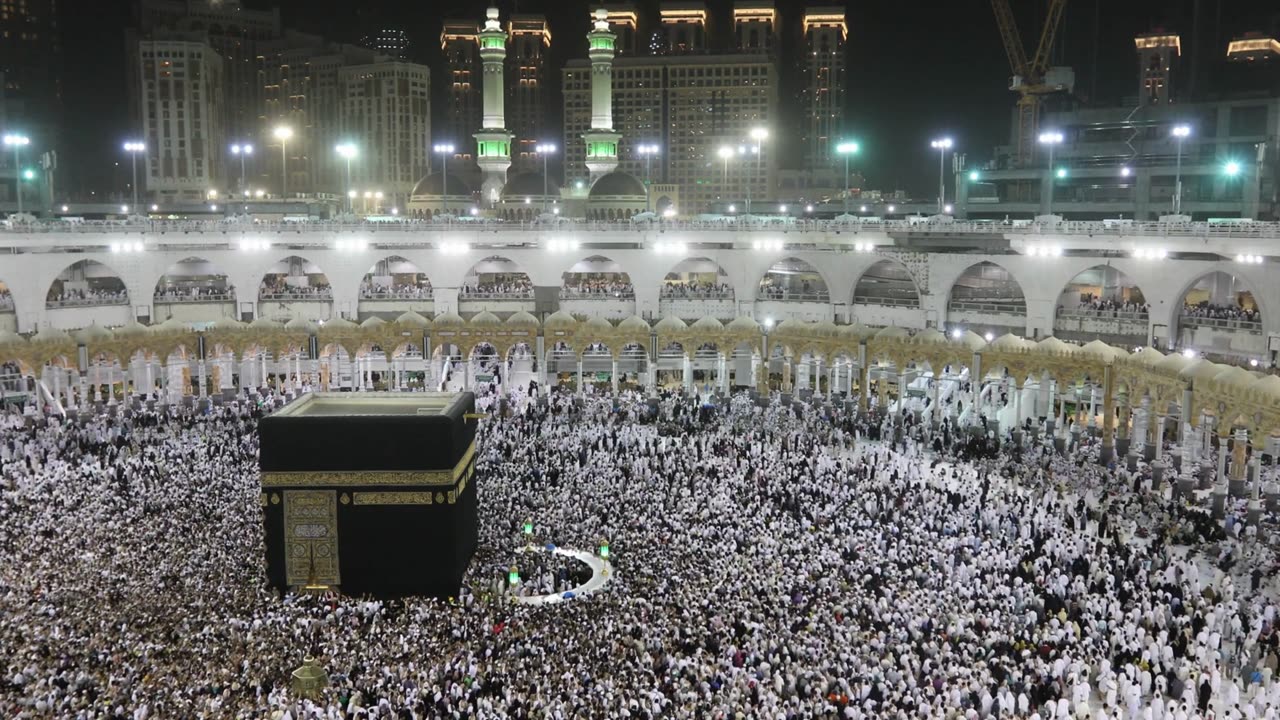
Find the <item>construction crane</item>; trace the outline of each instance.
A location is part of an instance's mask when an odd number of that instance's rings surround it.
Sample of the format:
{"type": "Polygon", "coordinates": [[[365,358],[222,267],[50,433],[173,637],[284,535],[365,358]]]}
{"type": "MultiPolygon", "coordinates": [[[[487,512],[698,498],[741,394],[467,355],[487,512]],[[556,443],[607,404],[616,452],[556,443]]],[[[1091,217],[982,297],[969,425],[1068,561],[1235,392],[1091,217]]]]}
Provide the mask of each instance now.
{"type": "Polygon", "coordinates": [[[1042,97],[1067,89],[1063,84],[1048,81],[1050,54],[1059,25],[1063,16],[1067,0],[1051,0],[1035,54],[1029,61],[1008,0],[992,0],[992,5],[1012,71],[1009,88],[1021,94],[1018,102],[1015,167],[1030,167],[1034,161],[1042,97]]]}

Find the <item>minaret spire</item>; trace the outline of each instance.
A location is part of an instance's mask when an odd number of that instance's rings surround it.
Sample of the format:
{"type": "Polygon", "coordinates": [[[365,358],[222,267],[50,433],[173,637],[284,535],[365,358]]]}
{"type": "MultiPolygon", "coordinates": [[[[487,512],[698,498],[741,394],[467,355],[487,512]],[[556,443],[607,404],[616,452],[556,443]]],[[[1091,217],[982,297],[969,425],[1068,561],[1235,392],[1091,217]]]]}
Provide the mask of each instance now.
{"type": "Polygon", "coordinates": [[[505,127],[504,94],[505,90],[504,75],[507,33],[503,30],[499,21],[499,10],[492,5],[487,11],[484,29],[479,34],[479,50],[482,60],[483,71],[482,86],[483,100],[482,129],[473,136],[477,143],[477,162],[483,174],[482,191],[484,204],[490,208],[496,203],[506,182],[508,170],[511,164],[510,150],[512,135],[505,127]]]}
{"type": "Polygon", "coordinates": [[[595,11],[594,27],[587,35],[591,65],[591,97],[592,101],[591,130],[582,135],[586,148],[586,163],[592,184],[600,177],[615,170],[618,164],[618,146],[621,135],[613,130],[612,105],[612,67],[615,54],[616,35],[609,28],[607,11],[602,7],[595,11]]]}

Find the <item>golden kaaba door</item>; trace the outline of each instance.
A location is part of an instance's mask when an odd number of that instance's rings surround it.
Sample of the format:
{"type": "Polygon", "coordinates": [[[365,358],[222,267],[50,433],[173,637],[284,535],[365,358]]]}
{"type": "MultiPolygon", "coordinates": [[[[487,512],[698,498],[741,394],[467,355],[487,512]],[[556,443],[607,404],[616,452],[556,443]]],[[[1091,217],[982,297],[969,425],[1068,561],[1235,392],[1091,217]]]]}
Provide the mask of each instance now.
{"type": "Polygon", "coordinates": [[[336,586],[341,584],[338,551],[337,498],[335,490],[284,490],[284,522],[286,569],[286,583],[291,586],[321,585],[336,586]]]}

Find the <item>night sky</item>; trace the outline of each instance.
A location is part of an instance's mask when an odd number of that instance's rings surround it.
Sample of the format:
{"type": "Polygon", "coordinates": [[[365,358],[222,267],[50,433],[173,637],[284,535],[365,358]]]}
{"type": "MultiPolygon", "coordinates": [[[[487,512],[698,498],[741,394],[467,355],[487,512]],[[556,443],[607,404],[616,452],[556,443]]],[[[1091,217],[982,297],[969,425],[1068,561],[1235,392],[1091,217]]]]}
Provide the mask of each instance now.
{"type": "MultiPolygon", "coordinates": [[[[858,162],[870,188],[906,190],[914,196],[931,196],[936,178],[936,157],[929,147],[929,138],[950,134],[971,164],[988,159],[992,146],[1006,141],[1015,95],[1007,90],[1009,68],[988,0],[900,0],[896,2],[814,0],[814,4],[847,6],[850,26],[847,133],[862,142],[863,154],[858,162]]],[[[1076,68],[1076,98],[1083,103],[1115,104],[1137,92],[1133,35],[1161,27],[1183,35],[1184,63],[1190,65],[1197,16],[1203,58],[1218,60],[1230,38],[1249,30],[1280,33],[1280,12],[1270,0],[1071,0],[1055,47],[1054,62],[1076,68]]],[[[129,168],[118,146],[130,134],[124,82],[125,29],[130,23],[132,0],[99,0],[90,14],[79,3],[63,2],[65,108],[68,120],[61,181],[73,193],[118,193],[126,185],[129,168]]],[[[433,87],[439,87],[439,30],[442,17],[483,17],[486,0],[284,0],[275,3],[244,0],[246,8],[281,7],[284,26],[354,43],[363,28],[381,24],[406,28],[415,46],[412,59],[433,66],[433,87]]],[[[589,3],[578,0],[500,0],[503,17],[512,12],[545,12],[551,21],[556,68],[567,58],[584,56],[589,3]]],[[[783,13],[783,77],[795,72],[795,56],[800,44],[799,0],[776,0],[783,13]]],[[[1038,37],[1045,0],[1012,0],[1029,55],[1038,37]]],[[[730,26],[730,0],[709,0],[720,31],[730,26]]],[[[1211,91],[1211,73],[1206,69],[1198,81],[1198,92],[1211,91]]],[[[657,0],[639,0],[642,11],[656,15],[657,0]]],[[[559,126],[558,71],[552,103],[559,126]]],[[[799,135],[775,127],[775,136],[799,135]]],[[[1188,70],[1180,81],[1191,82],[1188,70]]]]}

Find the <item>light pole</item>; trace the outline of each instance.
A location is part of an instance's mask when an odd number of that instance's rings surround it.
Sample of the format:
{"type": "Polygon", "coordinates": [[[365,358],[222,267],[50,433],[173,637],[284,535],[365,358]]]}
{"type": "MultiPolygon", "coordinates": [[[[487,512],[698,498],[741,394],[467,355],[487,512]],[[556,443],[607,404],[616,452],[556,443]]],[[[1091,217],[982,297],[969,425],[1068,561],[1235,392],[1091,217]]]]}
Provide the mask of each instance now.
{"type": "Polygon", "coordinates": [[[293,136],[293,130],[287,126],[277,126],[273,132],[273,136],[281,142],[282,156],[282,199],[287,199],[287,141],[293,136]]]}
{"type": "Polygon", "coordinates": [[[1047,193],[1046,214],[1052,215],[1052,207],[1054,194],[1055,176],[1055,171],[1053,163],[1054,151],[1056,146],[1062,143],[1064,138],[1062,133],[1057,131],[1048,131],[1040,134],[1038,139],[1040,143],[1048,146],[1048,163],[1049,185],[1047,193]]]}
{"type": "MultiPolygon", "coordinates": [[[[349,193],[351,189],[351,162],[358,154],[357,147],[352,143],[341,143],[335,147],[336,153],[345,160],[346,170],[346,186],[349,193]]],[[[352,203],[350,203],[350,194],[348,193],[349,201],[348,211],[354,214],[354,208],[352,203]]]]}
{"type": "Polygon", "coordinates": [[[836,152],[844,157],[844,178],[845,192],[844,213],[847,215],[849,211],[848,205],[849,201],[849,167],[850,157],[859,152],[861,146],[856,142],[842,142],[837,145],[836,152]]]}
{"type": "Polygon", "coordinates": [[[756,127],[751,129],[750,134],[751,139],[755,141],[754,151],[756,156],[756,165],[750,181],[748,185],[748,190],[746,200],[746,211],[747,215],[751,215],[751,186],[760,174],[762,158],[762,143],[768,136],[768,129],[761,127],[756,127]]]}
{"type": "Polygon", "coordinates": [[[447,175],[447,161],[449,156],[455,152],[455,146],[451,143],[438,143],[433,146],[434,152],[439,153],[442,157],[442,162],[443,166],[441,171],[443,186],[442,191],[444,215],[448,215],[447,175]]]}
{"type": "Polygon", "coordinates": [[[22,191],[21,193],[22,173],[20,163],[20,149],[30,144],[30,138],[24,135],[8,134],[3,137],[3,144],[13,148],[15,161],[14,163],[15,193],[17,201],[17,211],[20,215],[23,211],[22,191]]]}
{"type": "Polygon", "coordinates": [[[246,157],[253,154],[253,145],[246,143],[242,144],[235,144],[231,145],[230,150],[232,154],[239,157],[241,173],[240,178],[240,188],[242,192],[247,189],[246,180],[246,157]]]}
{"type": "Polygon", "coordinates": [[[1186,124],[1175,126],[1172,130],[1172,134],[1176,140],[1177,148],[1176,170],[1175,183],[1175,190],[1173,206],[1173,214],[1177,215],[1181,214],[1182,187],[1181,178],[1181,168],[1183,145],[1184,140],[1190,135],[1191,128],[1186,124]]]}
{"type": "Polygon", "coordinates": [[[547,211],[548,179],[548,163],[549,155],[555,153],[557,148],[554,143],[540,143],[535,146],[535,152],[541,156],[543,160],[544,177],[543,202],[542,212],[544,215],[547,211]]]}
{"type": "Polygon", "coordinates": [[[123,145],[123,149],[131,154],[132,166],[132,191],[134,212],[137,212],[138,202],[138,188],[137,181],[136,162],[138,154],[146,151],[146,144],[140,141],[126,141],[123,145]]]}
{"type": "Polygon", "coordinates": [[[945,203],[945,159],[947,151],[954,145],[952,139],[948,137],[931,141],[931,147],[940,151],[940,158],[939,185],[938,206],[938,215],[943,214],[945,203]]]}
{"type": "Polygon", "coordinates": [[[645,158],[646,176],[645,175],[646,198],[646,212],[651,212],[650,193],[650,163],[652,156],[658,153],[660,149],[657,144],[642,144],[637,146],[636,151],[645,158]]]}
{"type": "Polygon", "coordinates": [[[722,190],[727,193],[727,172],[728,162],[734,153],[733,149],[727,146],[721,146],[717,152],[718,156],[723,160],[722,190]]]}

